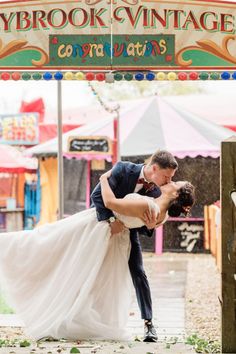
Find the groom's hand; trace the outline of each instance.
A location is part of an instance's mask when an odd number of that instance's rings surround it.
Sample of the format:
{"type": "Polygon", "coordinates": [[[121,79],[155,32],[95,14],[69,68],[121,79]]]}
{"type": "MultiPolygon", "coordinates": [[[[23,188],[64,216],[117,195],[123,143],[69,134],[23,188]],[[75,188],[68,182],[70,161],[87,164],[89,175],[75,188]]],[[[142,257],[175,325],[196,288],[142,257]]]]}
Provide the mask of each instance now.
{"type": "Polygon", "coordinates": [[[113,235],[123,232],[125,227],[123,223],[121,221],[117,220],[113,222],[110,225],[111,231],[111,235],[113,235]]]}

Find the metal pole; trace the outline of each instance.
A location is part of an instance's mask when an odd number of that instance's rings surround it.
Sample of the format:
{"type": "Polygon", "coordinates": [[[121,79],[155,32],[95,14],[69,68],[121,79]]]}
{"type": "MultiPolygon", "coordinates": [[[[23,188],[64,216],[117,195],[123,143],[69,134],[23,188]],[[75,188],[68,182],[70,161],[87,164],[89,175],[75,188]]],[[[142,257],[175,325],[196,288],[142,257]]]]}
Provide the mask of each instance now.
{"type": "Polygon", "coordinates": [[[87,170],[86,187],[86,208],[88,209],[90,206],[90,195],[91,181],[91,177],[90,179],[91,173],[91,162],[89,159],[87,162],[87,170]]]}
{"type": "Polygon", "coordinates": [[[61,82],[59,79],[57,82],[57,89],[58,117],[57,125],[58,143],[58,153],[57,157],[58,161],[58,214],[57,219],[59,220],[63,218],[64,212],[64,190],[63,161],[63,157],[62,136],[62,87],[61,82]]]}
{"type": "Polygon", "coordinates": [[[113,120],[113,141],[112,148],[113,154],[112,161],[112,165],[115,165],[117,161],[117,129],[118,123],[117,118],[116,116],[113,120]]]}
{"type": "Polygon", "coordinates": [[[117,129],[116,133],[117,131],[116,138],[117,140],[116,145],[117,157],[117,161],[120,161],[121,158],[120,153],[120,105],[118,104],[116,109],[117,117],[117,129]]]}

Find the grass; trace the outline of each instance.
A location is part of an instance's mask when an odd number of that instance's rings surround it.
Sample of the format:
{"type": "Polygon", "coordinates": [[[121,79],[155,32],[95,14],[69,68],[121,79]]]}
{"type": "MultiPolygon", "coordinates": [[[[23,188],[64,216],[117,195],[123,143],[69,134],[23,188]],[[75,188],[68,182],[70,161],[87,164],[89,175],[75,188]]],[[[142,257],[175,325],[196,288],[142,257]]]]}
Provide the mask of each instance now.
{"type": "Polygon", "coordinates": [[[0,314],[13,314],[14,312],[12,308],[8,305],[6,301],[3,293],[1,291],[0,296],[0,314]]]}
{"type": "Polygon", "coordinates": [[[187,344],[192,345],[196,353],[205,353],[203,354],[212,353],[221,353],[220,344],[218,341],[209,341],[205,339],[198,337],[198,335],[197,334],[193,334],[188,337],[187,338],[185,344],[187,344]]]}
{"type": "MultiPolygon", "coordinates": [[[[25,339],[7,339],[1,339],[0,337],[0,348],[5,347],[29,347],[31,345],[30,341],[29,341],[25,339]]],[[[16,351],[11,351],[8,353],[16,353],[16,351]]],[[[33,352],[34,354],[34,351],[33,352]]]]}

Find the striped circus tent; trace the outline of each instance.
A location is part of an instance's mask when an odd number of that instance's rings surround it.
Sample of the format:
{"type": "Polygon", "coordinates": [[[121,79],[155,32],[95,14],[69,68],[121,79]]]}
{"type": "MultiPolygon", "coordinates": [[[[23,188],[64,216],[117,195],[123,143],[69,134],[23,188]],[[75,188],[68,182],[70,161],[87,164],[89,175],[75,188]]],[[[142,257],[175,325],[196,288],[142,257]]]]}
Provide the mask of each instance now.
{"type": "MultiPolygon", "coordinates": [[[[220,142],[235,134],[235,132],[208,121],[189,112],[184,110],[176,105],[168,103],[162,98],[158,96],[157,96],[121,103],[120,118],[120,149],[122,157],[143,156],[148,156],[158,149],[165,149],[173,153],[176,157],[183,158],[186,156],[195,157],[199,155],[204,156],[218,157],[220,153],[220,142]]],[[[75,129],[63,134],[63,150],[66,154],[68,137],[73,136],[107,136],[113,139],[113,116],[102,119],[75,129]]],[[[34,147],[27,150],[27,155],[42,156],[52,156],[57,154],[57,138],[34,147]]]]}
{"type": "Polygon", "coordinates": [[[22,151],[21,153],[17,148],[10,145],[4,144],[0,144],[0,173],[24,173],[26,172],[31,173],[35,173],[38,167],[38,163],[37,159],[33,158],[29,158],[22,155],[22,151]]]}

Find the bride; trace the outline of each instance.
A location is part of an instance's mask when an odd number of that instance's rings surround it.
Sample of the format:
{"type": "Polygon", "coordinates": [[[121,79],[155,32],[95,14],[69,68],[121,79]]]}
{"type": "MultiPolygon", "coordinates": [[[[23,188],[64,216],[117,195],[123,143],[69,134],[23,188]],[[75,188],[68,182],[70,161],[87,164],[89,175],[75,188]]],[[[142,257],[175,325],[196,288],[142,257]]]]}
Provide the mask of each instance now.
{"type": "Polygon", "coordinates": [[[162,195],[156,199],[151,198],[132,193],[121,199],[116,199],[109,186],[108,179],[110,173],[105,173],[101,178],[102,193],[105,205],[114,211],[118,219],[122,221],[125,226],[123,232],[111,237],[110,226],[106,221],[97,222],[95,208],[80,212],[60,221],[38,227],[33,230],[7,233],[0,234],[0,272],[1,282],[5,285],[8,300],[25,324],[27,333],[36,339],[44,337],[75,339],[109,339],[124,340],[129,338],[125,327],[128,319],[131,299],[132,287],[128,264],[130,248],[129,228],[136,228],[144,225],[147,215],[155,209],[157,225],[166,221],[167,214],[175,216],[188,213],[194,202],[194,188],[189,182],[173,182],[161,187],[162,195]]]}

